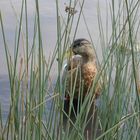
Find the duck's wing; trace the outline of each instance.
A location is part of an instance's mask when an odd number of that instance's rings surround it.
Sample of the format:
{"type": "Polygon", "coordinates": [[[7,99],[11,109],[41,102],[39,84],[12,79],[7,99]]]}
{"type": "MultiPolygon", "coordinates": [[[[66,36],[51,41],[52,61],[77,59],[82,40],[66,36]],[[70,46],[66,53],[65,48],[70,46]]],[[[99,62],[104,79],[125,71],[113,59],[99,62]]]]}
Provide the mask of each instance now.
{"type": "Polygon", "coordinates": [[[64,88],[65,96],[67,98],[74,96],[75,99],[79,97],[78,96],[81,85],[82,78],[81,77],[81,58],[82,57],[76,56],[74,57],[70,60],[68,62],[65,66],[63,71],[62,78],[62,83],[64,88]]]}

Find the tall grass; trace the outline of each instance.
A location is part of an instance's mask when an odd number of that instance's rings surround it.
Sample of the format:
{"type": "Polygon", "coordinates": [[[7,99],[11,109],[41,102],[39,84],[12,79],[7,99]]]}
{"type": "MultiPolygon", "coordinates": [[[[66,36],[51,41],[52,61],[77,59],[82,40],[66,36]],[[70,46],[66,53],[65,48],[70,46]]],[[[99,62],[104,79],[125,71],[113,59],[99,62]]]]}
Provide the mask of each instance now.
{"type": "MultiPolygon", "coordinates": [[[[70,114],[66,114],[64,110],[64,98],[65,86],[62,85],[61,80],[64,58],[66,51],[76,36],[81,17],[83,17],[89,36],[94,47],[95,47],[83,10],[86,0],[80,1],[74,1],[74,3],[70,0],[69,7],[80,7],[77,20],[74,15],[69,10],[66,21],[63,17],[60,12],[58,0],[56,0],[57,30],[57,42],[53,54],[49,60],[45,59],[42,37],[40,17],[40,9],[38,0],[35,1],[34,28],[34,34],[31,47],[29,44],[29,31],[28,10],[27,0],[22,0],[21,10],[15,38],[14,58],[12,59],[6,37],[2,11],[1,11],[0,15],[1,31],[3,38],[6,59],[10,85],[10,105],[5,124],[2,117],[2,112],[3,108],[0,105],[0,139],[9,139],[14,140],[33,139],[40,140],[44,139],[49,140],[78,139],[117,140],[136,140],[140,139],[140,92],[139,69],[139,48],[136,50],[136,44],[138,41],[139,27],[140,23],[139,16],[140,10],[139,6],[140,4],[139,0],[126,0],[117,2],[114,0],[107,2],[106,26],[102,21],[100,5],[99,3],[97,8],[98,18],[99,36],[102,58],[98,59],[99,68],[99,72],[92,88],[81,107],[75,121],[72,121],[70,114]],[[101,81],[102,91],[97,107],[91,105],[93,101],[92,93],[98,81],[101,81]],[[51,76],[51,69],[57,58],[58,61],[56,82],[54,86],[51,76]],[[95,124],[95,128],[91,127],[91,132],[95,131],[92,133],[85,138],[85,131],[88,124],[88,121],[95,124]],[[94,121],[88,117],[91,107],[93,107],[92,117],[96,116],[96,121],[94,121]],[[22,44],[24,52],[23,58],[18,54],[22,44]],[[63,119],[64,113],[68,120],[67,124],[65,126],[63,119]],[[25,17],[25,30],[22,28],[24,15],[25,17]],[[76,25],[74,25],[74,20],[78,21],[76,25]],[[111,34],[107,31],[110,27],[111,34]],[[71,34],[73,34],[73,38],[70,38],[71,34]],[[72,32],[74,28],[74,33],[72,32]]],[[[72,101],[71,100],[70,107],[72,111],[73,106],[72,101]]],[[[71,88],[71,92],[74,94],[74,87],[71,88]]]]}

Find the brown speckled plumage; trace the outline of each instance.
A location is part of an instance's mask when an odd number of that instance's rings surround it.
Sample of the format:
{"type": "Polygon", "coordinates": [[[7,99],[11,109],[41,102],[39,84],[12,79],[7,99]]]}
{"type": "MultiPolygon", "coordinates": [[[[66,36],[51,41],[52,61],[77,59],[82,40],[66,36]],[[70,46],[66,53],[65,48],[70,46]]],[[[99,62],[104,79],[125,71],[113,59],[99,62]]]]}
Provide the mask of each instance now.
{"type": "MultiPolygon", "coordinates": [[[[73,107],[70,115],[70,119],[74,122],[76,118],[75,113],[77,114],[80,108],[81,107],[78,102],[79,102],[79,100],[83,102],[85,98],[84,98],[89,92],[92,93],[95,100],[100,94],[100,84],[98,83],[96,83],[96,85],[93,91],[92,90],[90,92],[91,87],[92,87],[92,83],[94,83],[94,79],[95,79],[98,72],[95,55],[94,53],[94,49],[93,49],[91,44],[88,40],[84,39],[78,39],[76,40],[75,40],[71,47],[72,50],[75,55],[69,60],[64,68],[63,76],[62,77],[62,81],[64,85],[65,89],[65,93],[64,110],[67,114],[68,116],[69,112],[71,98],[73,99],[72,104],[73,102],[73,107]]],[[[90,138],[91,133],[95,133],[93,128],[93,132],[91,132],[92,128],[96,127],[95,126],[96,123],[95,122],[97,118],[97,109],[95,105],[95,103],[93,100],[92,104],[88,113],[88,117],[90,121],[88,122],[84,132],[85,138],[87,137],[87,131],[89,134],[89,140],[93,138],[90,138]]],[[[68,124],[66,123],[68,119],[66,115],[64,115],[64,125],[68,124]]]]}
{"type": "Polygon", "coordinates": [[[93,65],[92,62],[91,63],[83,64],[82,67],[82,73],[83,77],[82,75],[84,82],[85,88],[89,89],[90,88],[97,73],[97,70],[96,65],[93,65]]]}
{"type": "MultiPolygon", "coordinates": [[[[69,97],[74,90],[74,98],[78,98],[78,97],[81,91],[82,93],[82,87],[83,89],[83,96],[87,96],[85,95],[89,92],[92,85],[93,81],[94,80],[96,76],[98,71],[97,69],[95,56],[94,51],[92,47],[90,42],[84,39],[79,39],[73,42],[72,50],[76,55],[72,58],[68,61],[65,71],[65,74],[63,74],[63,80],[65,77],[66,81],[66,97],[69,97]],[[79,56],[77,56],[78,53],[79,56]],[[82,51],[79,50],[81,49],[82,51]],[[74,86],[75,84],[75,88],[74,86]]],[[[97,86],[94,91],[93,96],[94,94],[96,99],[99,95],[100,93],[100,87],[97,83],[97,86]]]]}

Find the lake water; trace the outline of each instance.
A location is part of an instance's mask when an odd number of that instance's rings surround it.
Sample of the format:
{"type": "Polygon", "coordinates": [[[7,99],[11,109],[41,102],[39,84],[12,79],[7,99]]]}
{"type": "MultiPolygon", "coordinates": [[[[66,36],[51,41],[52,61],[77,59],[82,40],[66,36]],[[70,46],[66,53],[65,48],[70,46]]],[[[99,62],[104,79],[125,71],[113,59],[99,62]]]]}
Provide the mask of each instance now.
{"type": "MultiPolygon", "coordinates": [[[[57,29],[56,20],[56,7],[55,0],[39,0],[40,11],[41,27],[43,42],[44,49],[46,50],[46,55],[49,56],[53,50],[55,46],[56,42],[56,27],[57,29]]],[[[17,25],[17,21],[19,18],[21,7],[21,1],[23,0],[0,0],[0,8],[3,20],[6,38],[6,39],[8,43],[9,50],[12,56],[14,53],[14,49],[13,51],[14,46],[15,36],[17,25]]],[[[87,0],[85,2],[83,11],[87,21],[88,27],[95,45],[97,45],[99,41],[98,23],[97,16],[97,10],[98,0],[91,1],[87,0]]],[[[29,45],[31,46],[32,45],[33,31],[34,20],[35,8],[35,4],[34,0],[27,0],[28,7],[28,11],[29,31],[29,41],[30,39],[29,45]]],[[[0,33],[0,42],[1,46],[0,53],[0,64],[1,68],[0,71],[0,75],[7,74],[7,69],[4,48],[2,36],[0,33]]],[[[81,38],[83,37],[88,39],[89,37],[85,24],[83,21],[83,18],[81,18],[81,21],[79,25],[77,34],[76,38],[81,38]]],[[[69,0],[61,0],[59,4],[61,13],[62,14],[64,19],[66,19],[67,15],[65,11],[66,4],[67,6],[69,2],[69,0]]],[[[106,13],[106,2],[103,0],[99,0],[100,2],[100,7],[102,15],[102,17],[104,17],[105,17],[106,13]]],[[[24,17],[23,19],[23,29],[25,26],[24,17]]],[[[103,18],[103,21],[105,23],[105,19],[103,18]]],[[[75,14],[76,17],[79,14],[75,14]]],[[[77,9],[78,11],[79,13],[79,9],[77,9]]],[[[75,22],[77,21],[76,19],[75,22]]]]}
{"type": "MultiPolygon", "coordinates": [[[[46,58],[53,52],[56,42],[56,31],[57,27],[56,22],[56,7],[55,0],[39,0],[41,26],[43,41],[43,46],[46,54],[46,58]]],[[[9,48],[9,52],[13,58],[14,52],[14,46],[15,36],[17,25],[17,21],[19,18],[21,6],[21,0],[0,0],[0,8],[4,25],[4,27],[6,38],[7,44],[9,48]]],[[[2,108],[2,113],[4,118],[6,117],[9,110],[10,91],[9,86],[9,82],[7,68],[5,54],[4,46],[3,41],[2,34],[0,34],[0,48],[1,46],[0,53],[0,101],[2,108]]],[[[98,40],[99,32],[98,34],[97,10],[98,0],[90,1],[91,0],[86,0],[85,2],[84,9],[83,9],[89,29],[94,41],[96,46],[98,44],[98,40]]],[[[33,28],[35,9],[35,4],[34,0],[27,0],[28,10],[29,32],[29,45],[31,46],[31,41],[33,37],[33,28]]],[[[78,30],[76,38],[89,38],[89,36],[85,25],[82,17],[81,20],[78,30]]],[[[59,4],[61,13],[66,20],[67,15],[65,11],[66,4],[67,6],[69,2],[69,0],[61,0],[59,4]]],[[[104,0],[100,0],[101,6],[100,4],[101,11],[106,11],[106,3],[104,0]]],[[[105,12],[102,12],[102,16],[105,16],[105,12]]],[[[25,23],[24,22],[24,18],[23,19],[23,23],[25,23]]],[[[25,25],[23,24],[23,29],[25,25]]],[[[22,56],[22,51],[20,52],[22,56]]],[[[79,12],[79,9],[76,10],[79,12]]],[[[53,73],[54,73],[55,76],[55,70],[53,73]]],[[[1,33],[1,29],[0,27],[0,31],[1,33]]]]}
{"type": "MultiPolygon", "coordinates": [[[[56,21],[56,7],[55,0],[39,0],[41,26],[44,51],[47,59],[52,53],[54,49],[56,43],[57,37],[56,39],[57,31],[56,33],[57,28],[56,21]]],[[[17,25],[17,21],[19,18],[21,6],[21,0],[0,0],[0,9],[2,16],[6,38],[11,56],[13,57],[14,51],[14,46],[15,36],[17,25]]],[[[85,0],[85,2],[83,10],[89,30],[97,50],[97,54],[100,56],[101,54],[99,46],[99,33],[98,26],[97,11],[98,3],[100,3],[100,7],[102,19],[103,27],[104,28],[106,21],[106,12],[108,8],[106,3],[106,0],[85,0]]],[[[9,84],[5,54],[2,36],[2,34],[0,33],[0,85],[0,101],[3,111],[3,116],[5,117],[8,112],[9,106],[10,95],[8,94],[10,93],[9,84]]],[[[28,10],[29,33],[29,46],[33,45],[32,44],[33,32],[33,28],[35,9],[35,5],[34,0],[27,0],[28,10]]],[[[85,38],[89,39],[90,38],[87,31],[83,18],[81,18],[77,33],[76,38],[85,38]]],[[[59,3],[60,11],[64,19],[65,20],[67,16],[65,9],[66,5],[68,5],[69,1],[70,0],[60,0],[59,3]]],[[[21,55],[23,55],[21,49],[20,51],[21,55]]],[[[53,73],[55,77],[55,70],[54,71],[53,73]]],[[[108,34],[110,31],[110,29],[108,29],[108,34]]],[[[76,17],[79,14],[75,14],[76,17]]],[[[23,19],[23,23],[24,23],[24,17],[23,19]]],[[[25,25],[23,24],[23,29],[25,25]]],[[[79,12],[79,9],[76,10],[79,12]]],[[[109,3],[110,0],[107,1],[109,3]]],[[[76,23],[76,19],[74,22],[76,23]]],[[[1,28],[0,27],[0,31],[1,32],[1,28]]],[[[109,20],[108,23],[109,25],[109,20]]],[[[54,68],[55,69],[55,65],[54,68]]]]}

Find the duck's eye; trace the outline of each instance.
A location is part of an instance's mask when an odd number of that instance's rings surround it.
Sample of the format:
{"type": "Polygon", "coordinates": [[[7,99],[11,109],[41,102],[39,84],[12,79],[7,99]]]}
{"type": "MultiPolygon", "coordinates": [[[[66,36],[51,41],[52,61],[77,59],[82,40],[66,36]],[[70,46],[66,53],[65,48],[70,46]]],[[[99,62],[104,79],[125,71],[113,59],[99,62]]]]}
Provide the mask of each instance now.
{"type": "Polygon", "coordinates": [[[77,45],[73,45],[73,48],[76,48],[77,45]]]}
{"type": "Polygon", "coordinates": [[[80,41],[79,43],[76,44],[72,47],[74,48],[82,46],[81,45],[80,41]]]}

